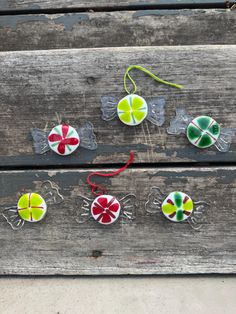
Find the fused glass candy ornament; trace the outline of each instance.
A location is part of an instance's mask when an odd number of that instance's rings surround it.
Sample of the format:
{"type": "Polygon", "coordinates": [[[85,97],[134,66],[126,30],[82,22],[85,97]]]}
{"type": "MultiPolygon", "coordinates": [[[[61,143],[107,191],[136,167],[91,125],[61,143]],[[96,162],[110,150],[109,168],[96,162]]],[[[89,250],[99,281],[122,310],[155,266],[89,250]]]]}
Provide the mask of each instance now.
{"type": "Polygon", "coordinates": [[[199,148],[206,148],[212,146],[217,140],[220,134],[220,127],[218,123],[213,119],[211,117],[205,116],[199,116],[192,120],[187,127],[187,131],[186,132],[188,140],[194,145],[199,148]]]}
{"type": "Polygon", "coordinates": [[[41,221],[45,216],[49,205],[58,204],[62,202],[64,198],[59,192],[58,188],[55,184],[50,181],[44,181],[41,185],[40,190],[40,194],[32,192],[23,194],[19,199],[16,206],[12,206],[6,207],[3,211],[2,215],[6,220],[13,230],[18,230],[24,225],[25,221],[28,222],[33,223],[41,221]]]}
{"type": "Polygon", "coordinates": [[[133,69],[137,69],[147,74],[160,83],[172,86],[178,88],[182,88],[182,86],[180,85],[165,81],[161,79],[156,76],[151,72],[143,67],[136,65],[132,65],[127,68],[125,72],[124,79],[124,88],[128,95],[120,99],[112,95],[106,96],[101,96],[101,103],[102,119],[106,121],[112,120],[117,116],[121,122],[129,126],[135,126],[140,124],[146,119],[155,125],[159,126],[163,125],[165,118],[165,99],[162,97],[158,97],[145,99],[142,97],[136,94],[137,87],[134,81],[130,76],[129,71],[133,69]],[[126,83],[127,77],[133,85],[133,90],[131,93],[128,89],[126,83]]]}
{"type": "Polygon", "coordinates": [[[192,199],[186,194],[182,192],[176,191],[178,192],[171,192],[166,198],[163,202],[161,208],[162,206],[162,211],[165,216],[172,221],[176,222],[180,222],[186,220],[192,214],[194,205],[192,199]]]}
{"type": "Polygon", "coordinates": [[[37,222],[43,219],[46,214],[47,208],[46,202],[45,201],[39,194],[35,193],[27,193],[23,195],[22,195],[19,200],[17,206],[18,213],[21,218],[26,221],[31,222],[37,222]]]}
{"type": "Polygon", "coordinates": [[[61,124],[56,126],[49,132],[42,130],[36,129],[32,129],[31,133],[33,140],[34,149],[36,154],[43,154],[51,149],[58,154],[63,156],[71,154],[76,150],[79,146],[91,150],[95,150],[97,147],[96,138],[93,130],[93,126],[91,122],[86,122],[81,128],[76,129],[71,126],[67,124],[61,124]]]}
{"type": "Polygon", "coordinates": [[[159,97],[149,99],[145,99],[135,94],[131,94],[126,96],[120,100],[113,96],[101,96],[101,104],[102,118],[104,121],[108,121],[112,120],[117,116],[120,120],[120,121],[129,126],[135,126],[141,123],[146,119],[153,124],[158,126],[162,126],[165,120],[165,98],[159,97]]]}
{"type": "Polygon", "coordinates": [[[130,126],[134,126],[139,124],[147,117],[148,113],[148,107],[146,102],[145,99],[140,96],[134,94],[130,94],[121,99],[118,104],[117,109],[117,113],[119,118],[123,123],[128,125],[130,126]]]}
{"type": "Polygon", "coordinates": [[[60,125],[55,126],[51,131],[48,137],[48,142],[51,149],[55,152],[60,155],[68,155],[74,152],[78,147],[80,143],[80,139],[76,129],[68,125],[64,124],[60,124],[60,125]]]}
{"type": "Polygon", "coordinates": [[[105,188],[97,184],[91,182],[90,179],[93,176],[108,177],[112,177],[117,175],[124,170],[133,162],[134,156],[133,152],[130,152],[130,157],[128,161],[124,166],[117,170],[113,172],[109,173],[93,172],[88,175],[86,180],[96,198],[92,200],[82,196],[76,197],[76,206],[78,209],[76,212],[77,216],[76,220],[80,223],[82,223],[92,218],[99,223],[104,225],[108,225],[116,222],[119,217],[121,217],[123,221],[127,220],[133,220],[135,216],[137,204],[136,203],[136,196],[133,194],[129,194],[120,199],[112,195],[107,194],[105,188]]]}
{"type": "Polygon", "coordinates": [[[184,133],[187,137],[190,143],[199,148],[205,148],[209,147],[213,145],[221,152],[225,152],[229,151],[232,140],[235,135],[235,129],[231,128],[223,128],[212,118],[208,116],[199,116],[195,118],[187,114],[185,109],[181,108],[176,109],[176,116],[170,121],[170,125],[167,131],[168,134],[177,135],[184,133]]]}
{"type": "Polygon", "coordinates": [[[123,224],[125,221],[133,221],[136,217],[137,202],[135,194],[129,194],[121,198],[120,199],[111,195],[103,194],[94,199],[90,199],[82,196],[78,196],[75,200],[76,212],[76,221],[79,223],[84,223],[92,218],[100,224],[105,225],[109,225],[115,223],[119,218],[123,224]]]}
{"type": "Polygon", "coordinates": [[[209,207],[209,204],[203,201],[195,201],[194,203],[190,196],[183,192],[177,191],[172,192],[167,196],[157,187],[152,187],[150,192],[148,196],[148,199],[145,205],[146,212],[150,214],[157,214],[161,212],[167,219],[173,222],[180,222],[187,221],[191,227],[195,230],[199,230],[206,223],[207,217],[207,207],[209,207]]]}
{"type": "Polygon", "coordinates": [[[114,196],[108,195],[101,195],[96,198],[93,202],[91,206],[91,213],[94,219],[100,223],[103,224],[110,224],[115,222],[118,218],[120,214],[121,207],[119,202],[118,201],[114,196]]]}

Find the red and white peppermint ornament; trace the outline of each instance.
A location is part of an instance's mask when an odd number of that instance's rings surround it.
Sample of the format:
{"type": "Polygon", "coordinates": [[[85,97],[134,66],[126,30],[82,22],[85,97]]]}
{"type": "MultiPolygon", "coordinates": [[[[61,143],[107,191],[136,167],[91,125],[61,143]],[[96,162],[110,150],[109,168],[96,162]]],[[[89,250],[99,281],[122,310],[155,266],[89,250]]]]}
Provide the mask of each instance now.
{"type": "Polygon", "coordinates": [[[74,128],[69,125],[64,124],[60,124],[60,125],[55,126],[51,131],[48,137],[48,142],[51,149],[55,152],[60,155],[68,155],[74,152],[78,147],[80,143],[80,139],[78,134],[75,128],[74,128]]]}
{"type": "Polygon", "coordinates": [[[96,198],[93,202],[91,206],[91,213],[94,219],[100,223],[106,225],[114,223],[118,218],[120,214],[121,208],[120,204],[115,197],[114,197],[110,195],[101,195],[96,198]]]}

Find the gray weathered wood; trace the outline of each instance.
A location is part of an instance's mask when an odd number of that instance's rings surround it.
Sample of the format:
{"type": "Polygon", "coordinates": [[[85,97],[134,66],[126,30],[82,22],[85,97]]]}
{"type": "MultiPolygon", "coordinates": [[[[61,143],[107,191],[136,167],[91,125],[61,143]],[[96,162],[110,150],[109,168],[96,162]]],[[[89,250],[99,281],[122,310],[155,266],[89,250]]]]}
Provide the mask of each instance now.
{"type": "Polygon", "coordinates": [[[200,150],[189,144],[185,136],[168,136],[165,130],[174,114],[175,107],[183,107],[194,116],[205,114],[213,117],[224,126],[236,127],[235,98],[236,46],[225,46],[204,46],[113,48],[70,50],[60,50],[17,52],[0,52],[0,139],[1,155],[0,162],[1,166],[14,165],[41,165],[82,164],[91,163],[95,164],[119,162],[121,157],[127,158],[129,151],[134,150],[137,154],[136,163],[146,162],[228,162],[236,160],[236,147],[235,139],[228,154],[219,153],[214,147],[206,150],[200,150]],[[157,128],[147,121],[136,127],[129,127],[122,124],[118,119],[108,122],[101,121],[100,100],[101,95],[113,94],[121,98],[125,95],[123,88],[123,75],[126,67],[131,64],[139,64],[146,67],[164,79],[185,85],[185,89],[179,90],[159,84],[148,78],[142,73],[133,70],[132,76],[136,79],[139,93],[145,97],[164,96],[167,102],[167,113],[166,122],[163,127],[157,128]],[[36,156],[33,151],[32,141],[29,132],[32,127],[37,127],[42,129],[47,125],[50,130],[57,122],[56,113],[61,114],[65,121],[75,126],[89,120],[93,122],[99,145],[97,151],[91,152],[81,148],[74,154],[65,158],[50,152],[43,156],[36,156]]]}
{"type": "Polygon", "coordinates": [[[27,222],[20,231],[13,231],[3,218],[0,218],[0,243],[1,247],[0,274],[48,275],[59,274],[72,275],[113,274],[171,274],[236,273],[236,213],[235,209],[236,195],[236,167],[225,167],[221,168],[200,168],[130,169],[114,178],[99,178],[95,181],[106,185],[110,194],[120,198],[127,193],[136,193],[139,203],[136,220],[132,222],[121,223],[121,221],[109,226],[101,226],[93,220],[78,225],[75,220],[77,215],[77,205],[76,196],[82,195],[92,198],[85,181],[88,172],[84,170],[22,171],[0,172],[0,195],[1,209],[8,205],[15,205],[21,191],[40,191],[39,187],[42,181],[50,179],[60,187],[60,192],[65,196],[65,202],[59,205],[49,207],[47,215],[40,223],[31,224],[27,222]],[[159,186],[166,195],[174,190],[180,190],[189,194],[195,202],[202,200],[208,202],[210,206],[207,211],[204,224],[199,231],[193,230],[187,222],[179,223],[173,223],[167,220],[161,213],[150,215],[145,212],[144,204],[152,186],[159,186]]]}
{"type": "Polygon", "coordinates": [[[37,15],[24,15],[0,16],[0,51],[70,48],[108,47],[111,46],[123,47],[121,46],[178,45],[207,44],[236,44],[236,36],[232,35],[236,32],[236,16],[233,11],[229,11],[217,9],[213,10],[157,10],[114,12],[80,13],[75,13],[48,15],[43,14],[37,15]],[[117,34],[122,34],[122,36],[117,36],[117,34]]]}
{"type": "Polygon", "coordinates": [[[108,8],[139,7],[146,7],[150,6],[163,7],[169,7],[197,5],[221,5],[226,7],[227,3],[229,5],[236,2],[233,0],[228,0],[230,1],[222,0],[147,0],[149,1],[137,0],[133,1],[133,0],[120,1],[110,0],[97,1],[91,0],[66,0],[56,0],[52,1],[48,0],[17,0],[19,1],[11,0],[1,0],[1,4],[0,11],[11,10],[29,10],[50,9],[73,8],[81,9],[86,8],[108,8]]]}

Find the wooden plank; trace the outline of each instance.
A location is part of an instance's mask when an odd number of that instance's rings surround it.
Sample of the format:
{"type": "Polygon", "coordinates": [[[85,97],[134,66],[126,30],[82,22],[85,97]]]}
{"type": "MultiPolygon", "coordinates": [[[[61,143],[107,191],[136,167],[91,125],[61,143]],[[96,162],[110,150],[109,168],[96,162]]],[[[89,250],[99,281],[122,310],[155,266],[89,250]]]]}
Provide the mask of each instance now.
{"type": "Polygon", "coordinates": [[[224,126],[236,127],[235,98],[236,45],[220,46],[145,47],[57,50],[21,52],[0,52],[0,128],[1,166],[63,165],[95,164],[119,162],[122,157],[126,158],[130,150],[136,151],[136,163],[151,162],[234,162],[236,158],[236,146],[235,139],[229,152],[226,154],[218,152],[214,147],[204,150],[200,150],[189,144],[185,136],[175,136],[167,135],[166,130],[170,120],[175,114],[175,108],[184,107],[192,116],[203,115],[211,115],[224,126]],[[146,121],[136,127],[129,127],[122,124],[118,119],[106,123],[101,119],[100,100],[101,95],[113,94],[121,98],[125,95],[123,88],[123,75],[126,67],[131,64],[140,64],[146,67],[163,78],[184,85],[185,90],[179,90],[156,83],[142,73],[135,71],[131,73],[137,82],[139,94],[145,97],[165,96],[167,103],[166,122],[163,127],[157,127],[146,121]],[[31,128],[36,127],[44,129],[47,124],[49,131],[57,122],[56,113],[60,114],[67,122],[74,126],[81,124],[86,120],[92,121],[94,125],[98,143],[98,149],[92,152],[81,148],[74,154],[63,158],[52,152],[39,156],[34,154],[30,132],[31,128]]]}
{"type": "Polygon", "coordinates": [[[0,51],[31,50],[43,49],[104,47],[113,46],[119,47],[126,46],[190,45],[195,44],[236,44],[236,37],[233,35],[236,31],[236,16],[233,12],[219,9],[212,10],[157,10],[110,12],[84,13],[53,14],[51,15],[42,14],[36,15],[14,15],[0,16],[0,51]],[[124,34],[118,37],[117,34],[124,34]]]}
{"type": "Polygon", "coordinates": [[[7,205],[14,205],[18,200],[19,192],[40,191],[40,185],[45,180],[51,180],[60,187],[60,192],[66,198],[63,204],[49,207],[47,215],[40,223],[30,224],[25,224],[21,230],[13,231],[2,217],[0,221],[0,243],[1,247],[0,274],[47,275],[61,274],[66,275],[148,274],[173,274],[236,273],[236,245],[235,241],[236,231],[236,213],[234,205],[236,201],[236,167],[222,167],[218,168],[173,168],[129,169],[115,178],[103,178],[95,181],[106,185],[110,194],[114,195],[119,199],[127,193],[135,193],[138,198],[137,218],[132,222],[122,223],[120,219],[114,225],[103,226],[92,220],[82,224],[76,223],[78,201],[77,196],[81,195],[93,198],[85,182],[88,172],[84,170],[22,171],[0,172],[0,192],[1,208],[7,205]],[[191,228],[189,222],[173,223],[167,220],[161,213],[151,214],[146,213],[144,204],[152,186],[158,186],[165,195],[175,190],[181,190],[190,195],[194,201],[205,201],[209,203],[202,228],[197,231],[191,228]]]}
{"type": "Polygon", "coordinates": [[[234,0],[225,1],[227,0],[151,0],[147,1],[139,0],[128,0],[124,1],[104,0],[99,2],[92,0],[85,0],[81,1],[75,0],[56,0],[52,1],[48,0],[17,0],[19,1],[11,0],[1,0],[1,11],[16,10],[29,10],[52,9],[65,9],[71,8],[78,9],[93,8],[91,9],[100,8],[115,8],[117,9],[127,7],[127,8],[140,7],[169,7],[192,6],[202,5],[206,6],[213,5],[221,5],[226,7],[226,3],[235,3],[234,0]]]}

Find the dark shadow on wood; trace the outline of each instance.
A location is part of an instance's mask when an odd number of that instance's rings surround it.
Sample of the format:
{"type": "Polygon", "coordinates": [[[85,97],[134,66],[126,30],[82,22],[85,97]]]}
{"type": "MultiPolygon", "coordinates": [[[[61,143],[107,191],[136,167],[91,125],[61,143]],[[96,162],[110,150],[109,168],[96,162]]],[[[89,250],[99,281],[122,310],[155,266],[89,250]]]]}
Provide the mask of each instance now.
{"type": "MultiPolygon", "coordinates": [[[[140,169],[144,168],[149,169],[165,169],[170,167],[176,169],[184,167],[197,168],[199,167],[204,168],[213,168],[222,166],[227,167],[236,166],[236,162],[221,161],[223,162],[200,162],[192,163],[194,162],[186,163],[188,162],[171,163],[165,162],[167,163],[140,163],[132,164],[128,167],[131,169],[140,169]]],[[[61,169],[62,165],[34,165],[12,166],[8,166],[0,165],[0,171],[2,172],[7,171],[11,171],[9,170],[15,171],[48,170],[48,171],[53,170],[61,169]]],[[[99,169],[102,171],[106,171],[106,169],[115,168],[119,169],[119,168],[124,166],[125,161],[124,163],[96,164],[88,164],[80,165],[66,164],[62,166],[64,170],[82,169],[86,170],[87,169],[99,169]]]]}
{"type": "Polygon", "coordinates": [[[227,1],[223,0],[215,1],[203,1],[198,1],[161,1],[155,4],[150,3],[149,5],[148,3],[142,4],[142,3],[135,5],[131,4],[126,5],[106,6],[100,6],[74,7],[58,7],[47,8],[41,7],[37,5],[29,5],[29,8],[18,9],[11,9],[3,4],[0,9],[0,15],[11,15],[34,14],[53,14],[62,13],[85,12],[105,12],[126,11],[149,10],[157,10],[161,9],[165,10],[172,9],[198,9],[225,8],[229,8],[234,5],[236,1],[227,1]]]}

